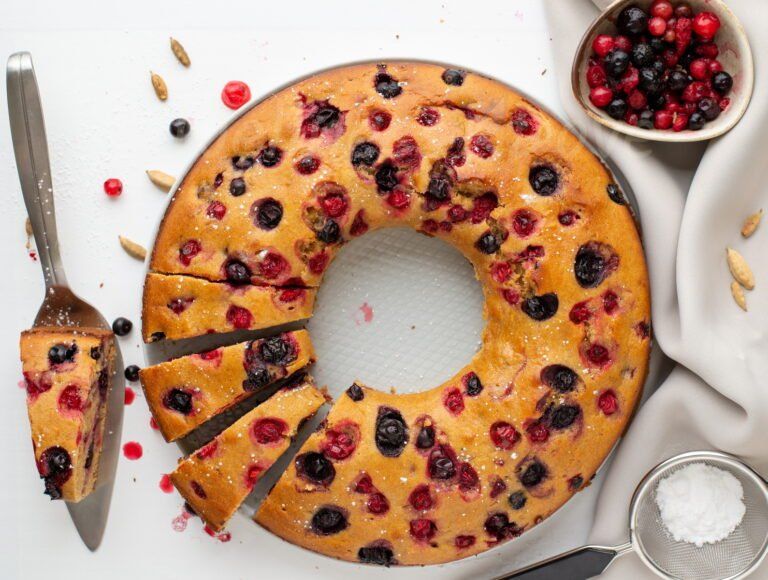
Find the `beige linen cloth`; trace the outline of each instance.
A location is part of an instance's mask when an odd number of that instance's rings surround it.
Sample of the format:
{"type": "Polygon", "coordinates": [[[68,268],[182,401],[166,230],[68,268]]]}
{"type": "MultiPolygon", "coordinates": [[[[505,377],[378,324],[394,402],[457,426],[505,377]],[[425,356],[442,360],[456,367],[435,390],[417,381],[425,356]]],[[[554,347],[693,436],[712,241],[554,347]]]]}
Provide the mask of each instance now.
{"type": "MultiPolygon", "coordinates": [[[[676,365],[643,405],[617,451],[601,493],[589,542],[615,546],[627,540],[628,505],[636,484],[649,469],[666,458],[687,450],[714,449],[737,455],[768,477],[768,222],[750,240],[743,240],[739,232],[743,218],[761,207],[768,211],[768,0],[729,0],[729,5],[747,29],[755,59],[756,77],[754,94],[748,112],[732,131],[706,145],[656,144],[631,140],[600,126],[585,115],[573,98],[569,84],[571,61],[582,34],[599,12],[590,0],[545,0],[562,102],[571,122],[598,150],[617,165],[637,197],[651,280],[654,341],[676,365]],[[729,286],[731,280],[725,260],[726,245],[739,249],[753,267],[757,281],[756,289],[747,296],[749,312],[744,314],[732,301],[729,286]]],[[[633,553],[616,560],[601,577],[621,579],[655,577],[633,553]]],[[[768,578],[768,561],[751,577],[768,578]]]]}

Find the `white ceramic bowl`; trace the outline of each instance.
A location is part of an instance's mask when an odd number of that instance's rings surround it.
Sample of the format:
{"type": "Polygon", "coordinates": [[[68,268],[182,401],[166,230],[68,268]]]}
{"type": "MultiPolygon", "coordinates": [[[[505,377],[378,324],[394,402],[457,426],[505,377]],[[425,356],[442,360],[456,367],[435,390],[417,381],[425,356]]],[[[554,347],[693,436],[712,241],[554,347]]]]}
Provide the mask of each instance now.
{"type": "MultiPolygon", "coordinates": [[[[727,96],[731,99],[730,105],[713,121],[708,122],[699,131],[687,130],[676,132],[670,130],[643,129],[612,118],[604,111],[594,106],[589,99],[589,87],[586,80],[586,72],[594,38],[600,34],[616,35],[615,18],[624,7],[633,4],[647,10],[653,0],[616,0],[609,5],[587,30],[579,45],[572,65],[571,82],[574,95],[587,114],[600,123],[618,132],[641,139],[670,142],[691,142],[711,139],[725,133],[737,123],[746,110],[752,95],[754,80],[754,64],[748,38],[740,22],[727,6],[719,0],[686,0],[694,12],[707,11],[715,13],[721,21],[721,26],[715,39],[720,50],[718,58],[725,70],[732,75],[734,81],[733,88],[727,96]]],[[[679,3],[672,0],[673,5],[679,3]]]]}

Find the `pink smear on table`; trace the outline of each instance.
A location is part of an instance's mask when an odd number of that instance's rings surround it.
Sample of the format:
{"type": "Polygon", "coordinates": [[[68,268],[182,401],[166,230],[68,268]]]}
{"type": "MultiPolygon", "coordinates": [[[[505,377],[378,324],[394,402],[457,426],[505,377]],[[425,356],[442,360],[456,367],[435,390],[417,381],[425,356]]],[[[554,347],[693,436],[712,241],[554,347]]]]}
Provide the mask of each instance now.
{"type": "Polygon", "coordinates": [[[177,532],[182,532],[186,529],[188,520],[194,516],[188,512],[185,508],[182,508],[181,514],[172,520],[172,529],[177,532]]]}
{"type": "Polygon", "coordinates": [[[123,447],[123,453],[125,457],[129,460],[137,460],[141,458],[143,454],[143,449],[141,445],[137,442],[132,441],[124,444],[123,447]]]}
{"type": "Polygon", "coordinates": [[[211,528],[206,524],[203,529],[208,535],[217,539],[223,543],[229,542],[231,539],[231,533],[226,531],[217,533],[211,528]]]}
{"type": "Polygon", "coordinates": [[[133,402],[135,398],[135,394],[134,390],[130,387],[126,387],[125,389],[124,398],[124,404],[127,405],[131,405],[133,402]]]}
{"type": "Polygon", "coordinates": [[[365,301],[358,309],[354,316],[354,318],[356,325],[360,325],[362,323],[369,323],[373,320],[374,314],[373,308],[365,301]]]}

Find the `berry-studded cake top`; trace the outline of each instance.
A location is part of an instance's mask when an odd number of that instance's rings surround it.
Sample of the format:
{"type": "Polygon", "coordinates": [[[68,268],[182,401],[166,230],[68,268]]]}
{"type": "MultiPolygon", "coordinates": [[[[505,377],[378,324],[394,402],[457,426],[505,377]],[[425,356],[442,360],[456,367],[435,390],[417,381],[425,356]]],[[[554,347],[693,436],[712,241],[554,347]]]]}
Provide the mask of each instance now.
{"type": "Polygon", "coordinates": [[[317,74],[270,97],[240,117],[209,147],[183,180],[165,216],[151,259],[151,271],[164,275],[192,276],[218,284],[234,295],[255,284],[278,289],[316,288],[339,247],[373,229],[403,225],[452,244],[470,260],[484,289],[486,323],[481,350],[459,374],[428,392],[403,397],[353,385],[331,411],[326,429],[311,437],[261,508],[257,521],[292,542],[332,557],[378,564],[423,564],[450,561],[480,552],[529,530],[587,484],[631,418],[646,373],[649,348],[649,300],[646,267],[637,228],[621,191],[606,168],[579,140],[545,112],[504,85],[475,74],[425,63],[394,62],[351,66],[317,74]]]}

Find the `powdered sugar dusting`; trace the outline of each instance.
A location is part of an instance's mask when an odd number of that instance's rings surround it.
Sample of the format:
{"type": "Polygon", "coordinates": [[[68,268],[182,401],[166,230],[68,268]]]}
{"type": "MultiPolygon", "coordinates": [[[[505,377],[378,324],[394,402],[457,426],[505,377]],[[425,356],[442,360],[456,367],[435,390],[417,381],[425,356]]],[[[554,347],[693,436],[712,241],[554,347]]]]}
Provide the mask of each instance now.
{"type": "Polygon", "coordinates": [[[662,480],[657,486],[656,499],[664,525],[674,540],[694,544],[700,548],[706,543],[712,544],[727,538],[741,522],[746,510],[743,500],[743,489],[739,480],[729,472],[703,463],[694,463],[683,468],[662,480]]]}

